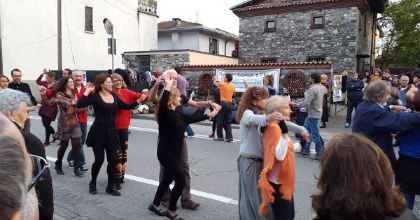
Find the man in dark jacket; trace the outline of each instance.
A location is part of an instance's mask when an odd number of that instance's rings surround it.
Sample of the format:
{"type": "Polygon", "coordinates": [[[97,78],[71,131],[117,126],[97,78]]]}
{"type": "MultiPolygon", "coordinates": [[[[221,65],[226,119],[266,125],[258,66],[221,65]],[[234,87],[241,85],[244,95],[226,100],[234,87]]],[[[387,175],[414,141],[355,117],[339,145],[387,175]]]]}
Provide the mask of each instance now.
{"type": "Polygon", "coordinates": [[[347,93],[347,101],[348,99],[347,106],[347,111],[346,122],[345,127],[348,128],[350,127],[351,123],[353,109],[355,109],[355,111],[362,100],[363,94],[364,83],[363,81],[358,79],[358,75],[357,73],[353,73],[350,75],[351,79],[347,81],[346,87],[347,93]]]}
{"type": "MultiPolygon", "coordinates": [[[[31,91],[29,84],[21,82],[22,74],[20,70],[16,68],[11,71],[11,76],[13,80],[9,85],[8,88],[20,91],[29,95],[29,97],[31,101],[34,106],[37,106],[37,102],[31,91]]],[[[30,132],[30,119],[28,118],[25,123],[24,128],[25,131],[30,132]]]]}
{"type": "Polygon", "coordinates": [[[408,110],[403,106],[394,106],[384,107],[390,95],[390,86],[382,80],[373,82],[365,89],[364,100],[358,107],[355,114],[352,131],[363,134],[370,139],[381,148],[388,157],[394,169],[395,168],[396,158],[392,144],[392,139],[391,132],[404,131],[412,129],[420,126],[420,114],[418,113],[403,112],[408,110]]]}

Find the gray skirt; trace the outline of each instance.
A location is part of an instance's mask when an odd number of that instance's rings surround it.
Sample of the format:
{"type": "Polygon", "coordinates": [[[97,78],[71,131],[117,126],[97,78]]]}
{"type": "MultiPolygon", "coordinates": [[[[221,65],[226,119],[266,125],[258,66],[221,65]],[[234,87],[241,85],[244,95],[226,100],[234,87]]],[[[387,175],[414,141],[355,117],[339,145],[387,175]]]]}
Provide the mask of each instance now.
{"type": "Polygon", "coordinates": [[[261,216],[258,214],[258,210],[261,203],[261,198],[260,193],[258,187],[258,183],[259,177],[263,167],[263,163],[262,160],[251,159],[240,156],[238,159],[239,185],[239,216],[240,220],[266,220],[273,219],[270,208],[265,216],[261,216]]]}

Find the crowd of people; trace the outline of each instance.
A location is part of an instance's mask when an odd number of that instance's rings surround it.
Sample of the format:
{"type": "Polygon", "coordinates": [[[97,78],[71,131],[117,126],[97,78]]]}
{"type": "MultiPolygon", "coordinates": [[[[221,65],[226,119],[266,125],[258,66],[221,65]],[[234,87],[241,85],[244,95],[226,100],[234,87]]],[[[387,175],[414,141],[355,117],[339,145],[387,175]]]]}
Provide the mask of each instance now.
{"type": "MultiPolygon", "coordinates": [[[[241,138],[238,161],[239,185],[239,218],[244,220],[263,219],[295,219],[294,199],[296,178],[295,155],[310,156],[311,141],[315,146],[315,159],[320,160],[320,172],[318,178],[318,191],[311,196],[315,219],[417,219],[412,212],[415,196],[420,194],[420,175],[415,174],[416,168],[420,168],[420,95],[418,91],[420,73],[412,79],[402,75],[396,84],[376,68],[371,77],[364,76],[360,80],[357,73],[343,74],[349,77],[345,83],[348,110],[345,127],[352,127],[352,133],[340,134],[329,140],[325,147],[319,129],[326,126],[329,111],[328,106],[330,84],[327,76],[315,73],[310,75],[311,83],[300,106],[305,108],[308,115],[302,127],[291,121],[292,113],[290,95],[286,90],[280,96],[273,85],[273,77],[267,77],[265,86],[247,86],[241,97],[235,119],[239,123],[241,138]],[[290,132],[301,135],[300,144],[294,144],[290,132]],[[399,145],[399,158],[395,154],[394,148],[399,145]],[[352,121],[352,112],[355,108],[355,114],[352,121]]],[[[221,82],[213,80],[213,101],[197,101],[187,97],[187,82],[180,70],[169,69],[156,78],[150,90],[139,93],[129,90],[122,75],[117,73],[97,75],[94,83],[83,84],[82,71],[65,69],[62,79],[55,81],[55,73],[46,70],[36,79],[41,97],[40,105],[35,99],[28,84],[21,82],[22,73],[18,68],[11,71],[12,82],[4,75],[0,75],[0,178],[6,180],[0,188],[0,192],[8,199],[0,201],[0,219],[52,219],[54,211],[52,180],[44,149],[52,142],[60,141],[54,168],[58,175],[64,175],[62,167],[66,148],[72,144],[67,160],[76,177],[84,177],[88,169],[83,150],[84,145],[92,148],[94,156],[88,190],[91,195],[99,193],[95,183],[106,156],[108,185],[104,191],[111,195],[120,197],[128,160],[129,127],[133,109],[148,102],[154,103],[158,125],[157,158],[160,164],[160,179],[154,198],[147,209],[159,216],[165,216],[171,219],[183,219],[177,211],[177,203],[180,198],[182,208],[194,210],[201,205],[192,200],[186,137],[195,135],[190,124],[209,119],[214,120],[210,137],[217,141],[232,142],[232,104],[235,93],[232,75],[226,74],[221,82]],[[45,130],[44,142],[30,132],[29,103],[39,108],[38,112],[45,130]],[[94,110],[94,120],[91,128],[87,129],[88,107],[94,110]],[[50,124],[56,120],[58,125],[55,130],[50,124]],[[169,186],[173,181],[175,186],[171,190],[169,186]]]]}

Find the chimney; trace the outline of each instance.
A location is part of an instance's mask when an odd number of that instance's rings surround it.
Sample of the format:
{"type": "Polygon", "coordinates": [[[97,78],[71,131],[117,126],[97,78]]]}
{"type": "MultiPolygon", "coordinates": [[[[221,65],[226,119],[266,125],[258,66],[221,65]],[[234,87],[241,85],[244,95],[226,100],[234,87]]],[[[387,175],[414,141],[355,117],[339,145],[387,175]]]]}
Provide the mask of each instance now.
{"type": "Polygon", "coordinates": [[[181,19],[179,18],[173,18],[172,21],[172,27],[177,27],[181,26],[181,19]]]}

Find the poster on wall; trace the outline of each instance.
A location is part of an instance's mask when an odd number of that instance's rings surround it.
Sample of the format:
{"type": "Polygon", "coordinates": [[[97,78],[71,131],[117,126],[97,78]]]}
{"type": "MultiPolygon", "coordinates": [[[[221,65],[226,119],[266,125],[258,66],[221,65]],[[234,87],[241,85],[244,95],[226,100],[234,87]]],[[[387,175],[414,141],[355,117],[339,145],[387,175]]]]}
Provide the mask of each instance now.
{"type": "Polygon", "coordinates": [[[232,70],[216,69],[216,78],[219,82],[223,82],[224,75],[228,73],[232,75],[233,77],[232,83],[234,84],[236,88],[236,92],[244,92],[246,88],[245,89],[245,85],[244,81],[249,87],[252,86],[263,86],[264,78],[265,76],[272,75],[274,79],[274,87],[278,93],[279,89],[279,85],[280,69],[258,70],[232,70]]]}
{"type": "Polygon", "coordinates": [[[333,103],[342,101],[342,76],[340,75],[334,75],[333,79],[333,103]]]}

